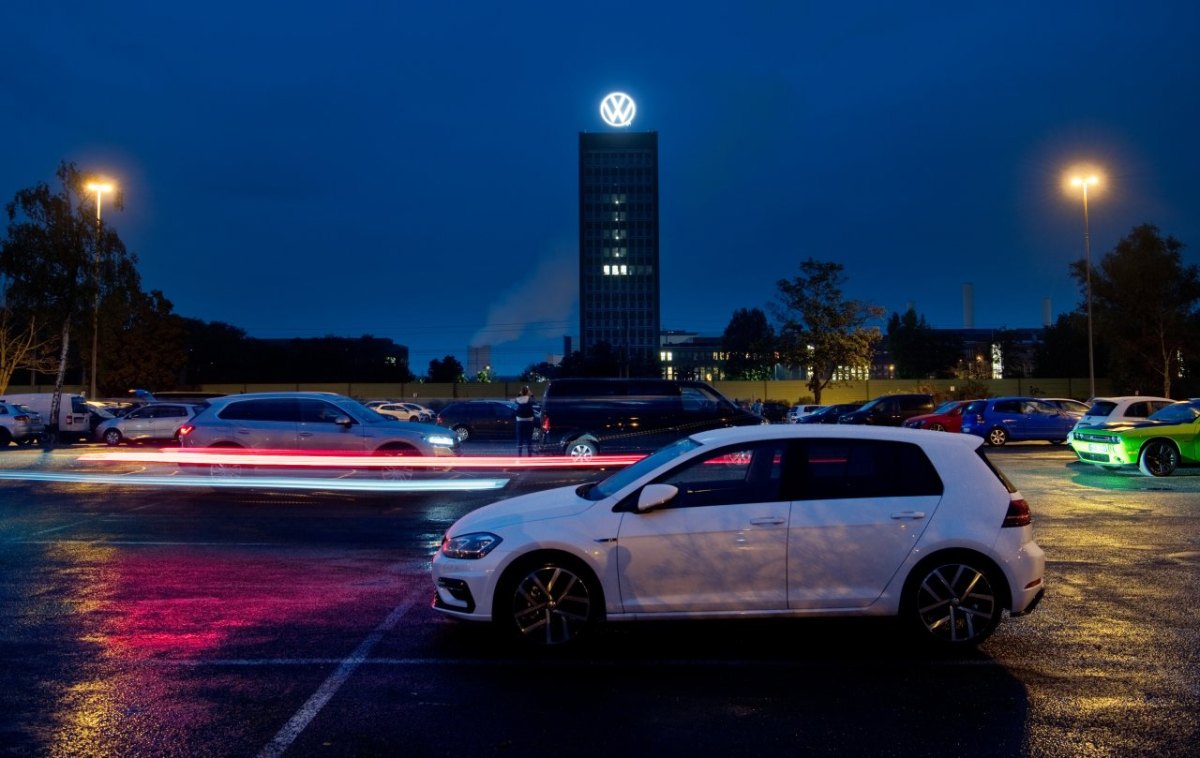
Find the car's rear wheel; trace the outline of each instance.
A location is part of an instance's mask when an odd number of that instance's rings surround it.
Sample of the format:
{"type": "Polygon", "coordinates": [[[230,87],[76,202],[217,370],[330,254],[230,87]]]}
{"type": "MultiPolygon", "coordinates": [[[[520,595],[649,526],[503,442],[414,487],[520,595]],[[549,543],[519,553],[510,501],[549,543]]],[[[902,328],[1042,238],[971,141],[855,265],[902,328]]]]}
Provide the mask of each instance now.
{"type": "Polygon", "coordinates": [[[567,455],[574,460],[588,460],[598,454],[598,449],[594,441],[586,438],[581,438],[570,443],[567,448],[567,455]]]}
{"type": "Polygon", "coordinates": [[[975,646],[992,634],[1001,619],[1003,604],[1001,580],[993,567],[976,556],[953,555],[921,564],[911,576],[907,585],[901,612],[904,620],[926,640],[953,647],[975,646]]]}
{"type": "Polygon", "coordinates": [[[104,434],[104,440],[107,445],[112,446],[118,446],[122,441],[122,436],[120,431],[116,429],[108,429],[104,434]]]}
{"type": "Polygon", "coordinates": [[[1050,444],[1055,445],[1060,445],[1062,444],[1066,441],[1064,437],[1063,439],[1055,439],[1049,440],[1050,444]]]}
{"type": "MultiPolygon", "coordinates": [[[[248,466],[218,460],[208,465],[208,474],[213,477],[232,478],[243,477],[247,472],[248,466]]],[[[218,450],[212,455],[219,455],[232,450],[241,450],[240,446],[232,444],[218,444],[213,446],[209,449],[218,450]]]]}
{"type": "Polygon", "coordinates": [[[460,443],[464,443],[470,438],[471,434],[470,429],[463,425],[457,425],[452,428],[460,443]]]}
{"type": "Polygon", "coordinates": [[[8,447],[12,441],[11,435],[6,428],[0,428],[0,447],[8,447]]]}
{"type": "Polygon", "coordinates": [[[1008,441],[1009,437],[1007,431],[1002,428],[992,428],[987,434],[986,439],[989,445],[996,446],[1003,446],[1008,441]]]}
{"type": "Polygon", "coordinates": [[[1171,442],[1163,440],[1154,440],[1145,445],[1139,457],[1139,469],[1146,475],[1157,477],[1164,477],[1169,476],[1175,471],[1179,464],[1179,451],[1171,442]]]}
{"type": "Polygon", "coordinates": [[[576,561],[566,557],[551,556],[519,564],[508,572],[498,587],[492,619],[520,641],[539,647],[555,647],[574,643],[597,622],[602,601],[600,592],[592,573],[576,561]]]}

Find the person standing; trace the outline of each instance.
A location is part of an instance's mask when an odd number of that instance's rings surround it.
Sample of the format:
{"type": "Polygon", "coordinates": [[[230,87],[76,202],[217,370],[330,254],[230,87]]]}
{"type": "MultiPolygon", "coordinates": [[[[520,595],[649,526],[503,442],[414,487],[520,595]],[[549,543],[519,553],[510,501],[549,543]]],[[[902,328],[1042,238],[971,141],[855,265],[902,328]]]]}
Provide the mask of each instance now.
{"type": "Polygon", "coordinates": [[[519,458],[524,450],[529,456],[533,456],[532,441],[534,418],[534,408],[533,397],[528,385],[525,385],[515,400],[516,406],[515,420],[517,449],[517,454],[519,458]]]}

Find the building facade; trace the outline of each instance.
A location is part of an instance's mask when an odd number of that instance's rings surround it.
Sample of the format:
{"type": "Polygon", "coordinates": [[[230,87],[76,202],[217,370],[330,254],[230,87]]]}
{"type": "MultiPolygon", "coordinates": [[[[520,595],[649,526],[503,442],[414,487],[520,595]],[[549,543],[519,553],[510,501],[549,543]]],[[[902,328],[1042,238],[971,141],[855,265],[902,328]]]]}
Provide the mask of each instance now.
{"type": "Polygon", "coordinates": [[[625,373],[657,365],[659,350],[660,312],[658,133],[654,132],[621,132],[579,133],[580,350],[585,354],[602,341],[612,348],[625,373]]]}

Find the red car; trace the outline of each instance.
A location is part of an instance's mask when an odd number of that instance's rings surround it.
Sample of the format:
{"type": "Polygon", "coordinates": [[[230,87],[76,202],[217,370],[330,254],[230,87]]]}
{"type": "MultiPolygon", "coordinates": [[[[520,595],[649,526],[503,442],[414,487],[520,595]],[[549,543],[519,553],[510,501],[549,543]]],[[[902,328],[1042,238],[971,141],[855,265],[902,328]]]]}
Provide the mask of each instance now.
{"type": "Polygon", "coordinates": [[[964,400],[960,401],[953,400],[942,403],[932,413],[916,416],[905,421],[904,426],[909,428],[924,429],[939,431],[961,432],[963,408],[971,401],[964,400]]]}

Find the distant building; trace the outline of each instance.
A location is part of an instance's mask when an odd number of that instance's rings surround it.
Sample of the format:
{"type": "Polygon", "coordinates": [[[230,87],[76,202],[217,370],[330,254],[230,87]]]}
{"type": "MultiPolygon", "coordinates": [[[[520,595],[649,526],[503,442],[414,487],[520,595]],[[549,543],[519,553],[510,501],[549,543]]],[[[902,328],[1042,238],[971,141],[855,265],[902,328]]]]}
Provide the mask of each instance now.
{"type": "Polygon", "coordinates": [[[481,346],[469,346],[466,370],[466,376],[472,379],[477,376],[482,372],[491,373],[491,345],[483,345],[481,346]]]}
{"type": "Polygon", "coordinates": [[[697,333],[677,330],[667,330],[660,333],[660,351],[659,358],[663,379],[717,381],[727,378],[724,371],[725,355],[722,351],[722,336],[702,336],[697,333]]]}
{"type": "Polygon", "coordinates": [[[579,134],[579,157],[580,351],[586,353],[598,343],[607,341],[623,366],[656,364],[659,350],[660,311],[658,134],[654,132],[584,132],[579,134]]]}

